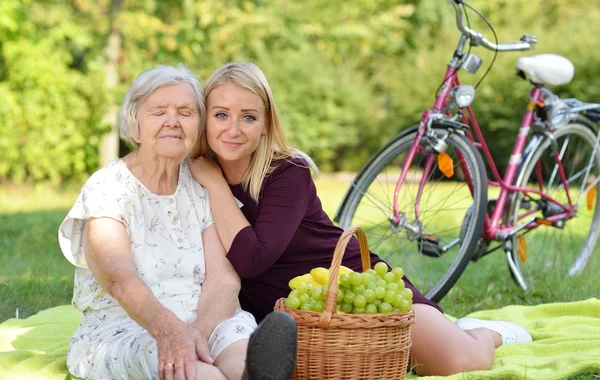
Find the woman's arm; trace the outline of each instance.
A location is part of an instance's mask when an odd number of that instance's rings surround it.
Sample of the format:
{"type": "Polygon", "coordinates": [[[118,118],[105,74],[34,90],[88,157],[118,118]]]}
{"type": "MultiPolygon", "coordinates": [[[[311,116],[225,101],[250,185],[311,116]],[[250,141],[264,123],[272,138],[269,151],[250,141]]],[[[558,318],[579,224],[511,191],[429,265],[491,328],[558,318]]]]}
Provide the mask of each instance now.
{"type": "Polygon", "coordinates": [[[168,367],[168,372],[172,370],[187,374],[187,379],[195,379],[196,342],[199,338],[200,332],[189,332],[190,328],[173,313],[161,304],[143,280],[138,276],[126,229],[122,223],[110,218],[91,218],[86,221],[83,244],[85,258],[89,268],[96,279],[105,291],[115,298],[132,319],[147,330],[157,341],[159,360],[159,376],[164,379],[165,364],[175,364],[168,367]]]}
{"type": "Polygon", "coordinates": [[[190,166],[193,177],[209,191],[210,203],[215,224],[223,245],[228,252],[227,256],[241,279],[257,277],[273,265],[286,249],[305,216],[314,186],[309,169],[290,164],[271,173],[267,185],[263,189],[259,214],[252,228],[239,208],[230,189],[223,176],[220,168],[213,162],[202,157],[196,160],[190,160],[190,166]]]}
{"type": "Polygon", "coordinates": [[[219,323],[232,317],[237,307],[238,301],[238,295],[240,288],[240,280],[228,259],[219,238],[215,226],[211,225],[203,231],[202,235],[204,247],[204,254],[206,266],[206,277],[202,286],[202,292],[198,301],[198,318],[192,325],[198,328],[208,337],[219,323]]]}

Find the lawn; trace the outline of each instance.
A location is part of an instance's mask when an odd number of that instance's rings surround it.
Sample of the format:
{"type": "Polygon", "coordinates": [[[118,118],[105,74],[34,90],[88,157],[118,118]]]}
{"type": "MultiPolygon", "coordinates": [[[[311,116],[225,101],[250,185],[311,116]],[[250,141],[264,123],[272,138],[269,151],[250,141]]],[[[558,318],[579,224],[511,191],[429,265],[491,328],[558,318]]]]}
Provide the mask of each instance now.
{"type": "MultiPolygon", "coordinates": [[[[14,186],[0,188],[0,322],[15,317],[18,308],[19,318],[25,318],[47,308],[70,303],[73,286],[73,268],[63,257],[57,245],[57,229],[77,195],[80,185],[74,184],[59,189],[46,185],[32,187],[14,186]]],[[[447,313],[457,316],[461,316],[476,310],[497,308],[511,304],[533,305],[542,303],[583,300],[597,295],[599,282],[597,274],[600,264],[600,255],[596,252],[584,274],[576,278],[549,278],[533,292],[525,293],[512,281],[503,253],[497,252],[476,263],[471,263],[456,285],[442,301],[441,305],[447,313]]],[[[325,175],[317,180],[318,192],[327,213],[333,215],[350,181],[350,177],[325,175]]],[[[579,380],[596,380],[599,376],[594,374],[582,374],[575,378],[579,380]]]]}
{"type": "MultiPolygon", "coordinates": [[[[58,188],[46,185],[33,187],[12,186],[0,188],[0,301],[0,322],[15,316],[18,308],[20,318],[25,318],[45,308],[70,303],[73,284],[73,268],[62,255],[57,244],[57,229],[78,193],[79,184],[58,188]]],[[[543,303],[581,300],[598,295],[600,281],[597,275],[600,265],[600,255],[597,251],[583,274],[575,278],[549,277],[533,291],[525,293],[512,281],[503,253],[499,250],[476,263],[470,263],[465,272],[450,293],[440,303],[447,313],[460,316],[476,310],[496,308],[511,304],[522,304],[531,305],[543,303]]],[[[318,192],[327,213],[333,215],[350,179],[346,176],[323,175],[317,182],[318,192]]]]}

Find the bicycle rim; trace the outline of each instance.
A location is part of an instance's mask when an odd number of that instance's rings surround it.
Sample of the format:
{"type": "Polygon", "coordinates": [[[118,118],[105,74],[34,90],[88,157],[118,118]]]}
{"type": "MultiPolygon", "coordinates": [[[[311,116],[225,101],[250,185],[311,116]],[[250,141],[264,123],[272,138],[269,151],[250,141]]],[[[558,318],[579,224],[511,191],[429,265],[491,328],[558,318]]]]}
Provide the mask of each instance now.
{"type": "MultiPolygon", "coordinates": [[[[448,148],[446,152],[452,160],[454,175],[448,178],[435,165],[427,179],[418,204],[423,234],[428,237],[425,241],[406,229],[394,230],[389,219],[393,212],[393,200],[395,187],[410,147],[417,134],[413,133],[401,138],[378,154],[353,186],[346,205],[340,216],[340,226],[345,227],[356,224],[366,231],[371,250],[392,265],[402,267],[410,281],[428,298],[437,302],[445,295],[459,278],[469,261],[471,253],[477,243],[483,227],[484,207],[487,201],[487,177],[481,156],[466,137],[451,133],[447,140],[448,148]],[[452,242],[458,243],[436,257],[424,254],[432,246],[431,241],[440,243],[437,247],[446,246],[452,242]],[[465,179],[472,177],[473,195],[465,179]]],[[[404,212],[408,221],[415,221],[415,205],[424,165],[428,156],[435,153],[428,152],[421,146],[414,159],[399,194],[399,211],[404,212]]],[[[436,134],[447,134],[447,130],[436,130],[436,134]]]]}
{"type": "MultiPolygon", "coordinates": [[[[581,124],[574,123],[557,130],[553,135],[567,179],[571,201],[578,206],[576,217],[564,221],[564,228],[560,228],[542,225],[529,231],[520,237],[513,237],[513,259],[529,289],[543,282],[545,278],[581,274],[594,251],[600,230],[600,192],[597,185],[593,186],[594,179],[600,178],[600,151],[594,148],[596,137],[590,129],[581,124]]],[[[547,195],[568,206],[567,194],[556,170],[558,166],[553,156],[554,151],[550,139],[544,139],[528,159],[518,176],[518,186],[542,189],[547,195]]],[[[509,219],[513,225],[518,225],[520,217],[525,214],[542,218],[547,217],[549,212],[547,208],[545,214],[538,195],[525,196],[518,192],[512,205],[509,219]]]]}

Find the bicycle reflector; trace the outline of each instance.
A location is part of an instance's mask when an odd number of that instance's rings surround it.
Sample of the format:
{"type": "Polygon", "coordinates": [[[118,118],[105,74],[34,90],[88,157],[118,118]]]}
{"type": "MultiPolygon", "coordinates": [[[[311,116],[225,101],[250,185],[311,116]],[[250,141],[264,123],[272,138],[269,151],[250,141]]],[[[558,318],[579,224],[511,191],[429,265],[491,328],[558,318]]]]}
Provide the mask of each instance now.
{"type": "Polygon", "coordinates": [[[527,259],[527,244],[525,240],[523,235],[519,235],[517,239],[518,240],[518,244],[517,249],[519,257],[521,261],[521,262],[525,263],[527,259]]]}
{"type": "Polygon", "coordinates": [[[473,86],[467,85],[460,85],[452,89],[451,94],[454,98],[457,105],[461,108],[468,106],[473,102],[475,95],[475,90],[473,86]]]}
{"type": "Polygon", "coordinates": [[[586,199],[587,209],[590,210],[594,207],[595,203],[596,193],[596,178],[594,175],[590,175],[587,180],[587,184],[588,186],[592,185],[586,193],[586,199]]]}
{"type": "Polygon", "coordinates": [[[453,159],[445,152],[441,152],[437,157],[437,162],[439,170],[448,178],[451,178],[454,174],[454,170],[453,159]]]}

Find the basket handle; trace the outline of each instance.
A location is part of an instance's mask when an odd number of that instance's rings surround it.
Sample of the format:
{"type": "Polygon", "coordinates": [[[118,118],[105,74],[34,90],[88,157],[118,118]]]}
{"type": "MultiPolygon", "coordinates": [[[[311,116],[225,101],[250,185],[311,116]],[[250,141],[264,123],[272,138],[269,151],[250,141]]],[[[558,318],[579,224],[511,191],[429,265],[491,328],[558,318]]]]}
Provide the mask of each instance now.
{"type": "Polygon", "coordinates": [[[319,327],[324,328],[328,327],[332,316],[336,311],[336,302],[338,286],[338,275],[344,253],[347,246],[354,233],[359,241],[362,268],[363,272],[371,268],[370,255],[366,234],[360,227],[352,226],[345,229],[338,241],[334,251],[332,262],[330,268],[329,284],[324,311],[320,314],[319,327]]]}

